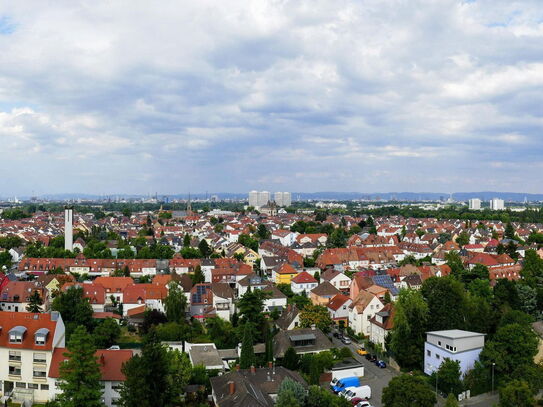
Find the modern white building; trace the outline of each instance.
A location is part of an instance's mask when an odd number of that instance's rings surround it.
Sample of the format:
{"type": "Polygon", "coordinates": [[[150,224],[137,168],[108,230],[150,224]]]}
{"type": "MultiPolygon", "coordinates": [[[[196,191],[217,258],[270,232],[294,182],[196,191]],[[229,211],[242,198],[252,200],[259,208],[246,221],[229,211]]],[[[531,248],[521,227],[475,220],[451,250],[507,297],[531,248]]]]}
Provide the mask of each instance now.
{"type": "Polygon", "coordinates": [[[503,199],[495,198],[490,200],[490,209],[493,210],[504,210],[505,208],[504,201],[503,199]]]}
{"type": "Polygon", "coordinates": [[[481,200],[477,198],[473,198],[468,201],[470,210],[480,210],[481,208],[481,200]]]}
{"type": "Polygon", "coordinates": [[[253,190],[249,192],[249,206],[252,206],[256,208],[260,208],[260,207],[268,205],[271,199],[270,194],[270,192],[266,191],[259,191],[253,190]]]}
{"type": "Polygon", "coordinates": [[[258,206],[258,191],[254,190],[253,190],[249,192],[249,206],[256,207],[258,206]]]}
{"type": "Polygon", "coordinates": [[[473,368],[475,361],[479,360],[479,355],[483,349],[485,334],[481,333],[467,331],[454,329],[450,330],[427,332],[427,339],[425,343],[424,356],[424,372],[429,375],[438,370],[440,365],[446,358],[460,362],[460,367],[462,376],[468,371],[473,368]]]}
{"type": "Polygon", "coordinates": [[[73,209],[66,207],[65,210],[65,250],[73,251],[73,209]]]}
{"type": "Polygon", "coordinates": [[[275,192],[274,196],[274,200],[277,206],[282,207],[287,207],[291,205],[291,193],[289,192],[275,192]]]}

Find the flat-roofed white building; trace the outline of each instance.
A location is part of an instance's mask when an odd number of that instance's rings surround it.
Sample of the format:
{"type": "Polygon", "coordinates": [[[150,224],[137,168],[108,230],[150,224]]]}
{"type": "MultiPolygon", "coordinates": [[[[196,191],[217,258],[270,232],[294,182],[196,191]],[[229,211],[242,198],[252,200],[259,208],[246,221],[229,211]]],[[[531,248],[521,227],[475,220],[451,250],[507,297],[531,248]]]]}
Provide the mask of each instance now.
{"type": "Polygon", "coordinates": [[[477,198],[473,198],[468,201],[470,210],[480,210],[481,208],[481,200],[477,198]]]}
{"type": "Polygon", "coordinates": [[[446,358],[460,362],[460,369],[463,376],[469,370],[473,368],[475,361],[477,361],[484,346],[484,339],[486,334],[455,329],[449,330],[427,332],[427,339],[425,343],[424,356],[424,372],[429,375],[440,368],[439,367],[446,358]]]}

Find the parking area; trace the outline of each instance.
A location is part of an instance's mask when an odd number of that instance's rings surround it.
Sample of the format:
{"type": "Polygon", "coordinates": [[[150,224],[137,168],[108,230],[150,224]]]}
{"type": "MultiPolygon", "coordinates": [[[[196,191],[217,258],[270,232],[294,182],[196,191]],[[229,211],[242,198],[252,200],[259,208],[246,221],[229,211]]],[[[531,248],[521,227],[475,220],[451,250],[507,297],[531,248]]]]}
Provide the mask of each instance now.
{"type": "Polygon", "coordinates": [[[371,386],[372,396],[370,401],[374,407],[382,407],[381,399],[383,388],[387,386],[389,381],[399,373],[388,367],[384,368],[380,368],[366,359],[362,356],[358,355],[356,351],[359,347],[359,345],[353,343],[349,345],[346,345],[336,338],[332,338],[334,345],[339,348],[342,347],[348,347],[352,352],[355,359],[363,364],[364,368],[364,377],[362,380],[362,384],[371,386]]]}

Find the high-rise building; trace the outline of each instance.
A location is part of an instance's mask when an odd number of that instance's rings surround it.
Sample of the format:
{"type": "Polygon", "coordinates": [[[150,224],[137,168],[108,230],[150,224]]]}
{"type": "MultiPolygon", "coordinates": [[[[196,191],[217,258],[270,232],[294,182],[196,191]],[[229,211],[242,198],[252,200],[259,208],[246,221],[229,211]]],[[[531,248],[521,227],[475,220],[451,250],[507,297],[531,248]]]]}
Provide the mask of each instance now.
{"type": "Polygon", "coordinates": [[[267,206],[270,201],[270,192],[266,191],[260,191],[262,192],[258,192],[258,207],[267,206]]]}
{"type": "Polygon", "coordinates": [[[282,207],[287,207],[291,205],[291,193],[289,192],[276,192],[274,195],[274,200],[277,206],[282,207]]]}
{"type": "Polygon", "coordinates": [[[73,251],[73,209],[69,207],[65,207],[65,228],[64,232],[65,242],[65,250],[73,251]]]}
{"type": "Polygon", "coordinates": [[[481,200],[477,198],[474,198],[469,200],[469,209],[472,210],[480,210],[481,208],[481,200]]]}
{"type": "Polygon", "coordinates": [[[249,192],[249,206],[256,207],[258,206],[258,191],[254,190],[253,190],[249,192]]]}
{"type": "Polygon", "coordinates": [[[504,210],[505,208],[504,201],[503,199],[495,198],[490,200],[490,209],[493,210],[504,210]]]}

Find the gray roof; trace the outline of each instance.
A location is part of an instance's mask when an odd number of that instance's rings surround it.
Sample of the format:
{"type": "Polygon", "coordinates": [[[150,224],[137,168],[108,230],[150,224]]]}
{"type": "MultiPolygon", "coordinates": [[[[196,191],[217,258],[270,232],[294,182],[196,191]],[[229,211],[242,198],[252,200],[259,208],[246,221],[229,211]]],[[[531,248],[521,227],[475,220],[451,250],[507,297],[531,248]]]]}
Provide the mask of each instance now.
{"type": "Polygon", "coordinates": [[[372,277],[371,277],[374,283],[375,284],[388,289],[391,293],[391,294],[395,296],[399,294],[399,292],[397,288],[394,284],[390,276],[388,275],[376,275],[372,277]]]}
{"type": "Polygon", "coordinates": [[[317,353],[328,350],[333,347],[333,345],[325,334],[318,328],[313,329],[311,328],[303,328],[284,331],[280,331],[273,337],[274,356],[280,358],[284,356],[284,354],[289,347],[293,347],[298,353],[317,353]],[[294,346],[291,336],[297,338],[301,337],[304,339],[295,339],[298,340],[304,340],[315,339],[314,344],[302,346],[294,346]],[[312,334],[312,337],[307,336],[312,334]]]}
{"type": "Polygon", "coordinates": [[[35,335],[41,335],[45,336],[48,335],[49,331],[47,328],[42,328],[38,329],[35,333],[35,335]]]}
{"type": "Polygon", "coordinates": [[[290,340],[293,341],[298,341],[316,339],[316,338],[315,334],[311,333],[307,334],[293,334],[289,335],[290,340]]]}
{"type": "Polygon", "coordinates": [[[480,333],[461,330],[455,329],[451,330],[433,331],[427,332],[427,334],[431,334],[433,335],[451,339],[455,339],[466,338],[471,337],[482,336],[486,335],[484,333],[480,333]]]}
{"type": "Polygon", "coordinates": [[[281,315],[275,322],[275,323],[279,329],[286,330],[294,320],[299,314],[299,311],[296,305],[292,305],[290,308],[288,307],[283,311],[281,315]]]}
{"type": "Polygon", "coordinates": [[[193,365],[203,365],[207,368],[211,368],[217,366],[223,366],[222,358],[220,356],[216,348],[211,344],[205,344],[200,345],[192,345],[189,351],[188,351],[193,365]]]}
{"type": "Polygon", "coordinates": [[[23,335],[27,330],[27,328],[23,326],[16,326],[12,328],[11,328],[9,332],[11,334],[19,335],[23,335]]]}

